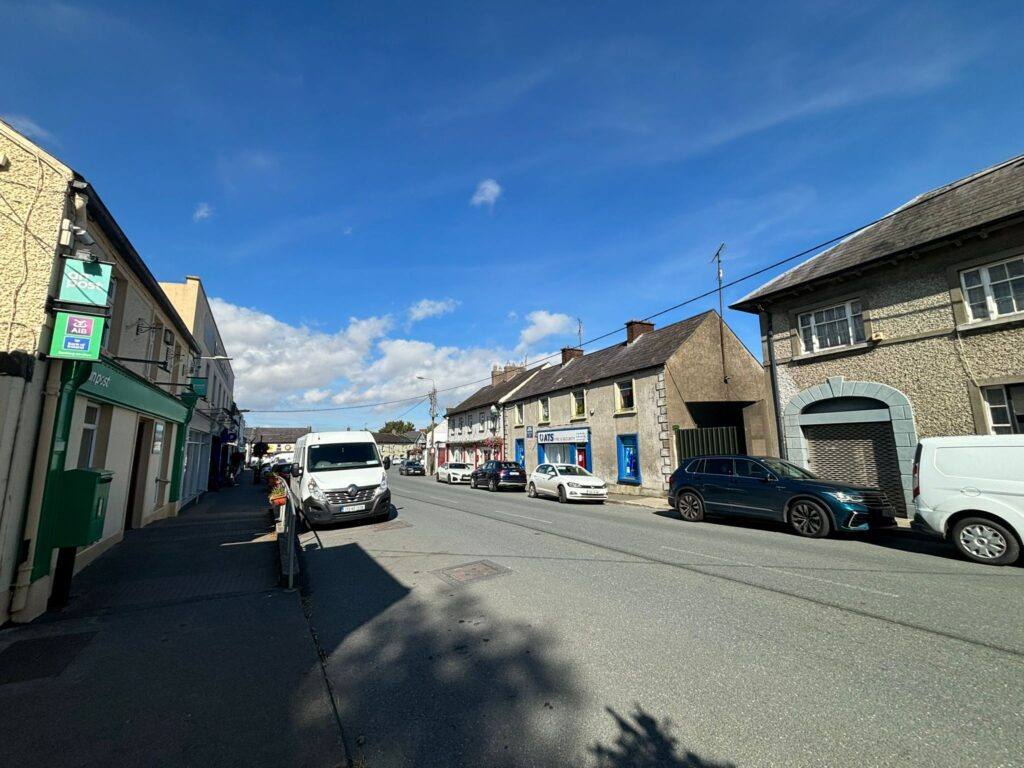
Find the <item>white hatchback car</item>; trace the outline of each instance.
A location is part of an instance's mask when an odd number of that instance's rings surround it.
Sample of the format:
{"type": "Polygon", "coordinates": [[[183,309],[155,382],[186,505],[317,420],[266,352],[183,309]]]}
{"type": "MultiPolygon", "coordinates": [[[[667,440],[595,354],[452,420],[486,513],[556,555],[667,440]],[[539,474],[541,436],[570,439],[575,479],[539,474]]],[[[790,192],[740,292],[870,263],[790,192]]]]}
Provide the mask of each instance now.
{"type": "Polygon", "coordinates": [[[915,527],[927,527],[952,542],[963,555],[977,562],[995,565],[1006,565],[1018,560],[1024,535],[1024,435],[992,435],[925,438],[919,443],[913,469],[914,479],[915,527]]]}
{"type": "Polygon", "coordinates": [[[572,464],[545,463],[540,465],[528,478],[527,493],[530,497],[546,495],[555,497],[562,503],[572,500],[596,501],[602,503],[607,499],[607,484],[583,468],[572,464]]]}
{"type": "Polygon", "coordinates": [[[436,478],[437,482],[456,483],[469,483],[472,471],[472,467],[468,463],[454,462],[448,462],[438,467],[436,474],[436,478]]]}

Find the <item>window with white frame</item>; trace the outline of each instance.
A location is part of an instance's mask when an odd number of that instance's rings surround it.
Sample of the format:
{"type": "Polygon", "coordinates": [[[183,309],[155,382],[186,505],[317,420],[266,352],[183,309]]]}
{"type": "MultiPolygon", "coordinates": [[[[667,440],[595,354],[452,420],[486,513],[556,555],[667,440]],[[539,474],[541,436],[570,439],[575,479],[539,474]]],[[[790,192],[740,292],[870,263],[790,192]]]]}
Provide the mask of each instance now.
{"type": "Polygon", "coordinates": [[[800,314],[798,320],[803,352],[808,353],[847,346],[866,341],[863,317],[863,306],[860,300],[852,300],[845,303],[800,314]]]}
{"type": "Polygon", "coordinates": [[[516,425],[522,425],[524,420],[524,403],[517,403],[515,406],[515,417],[514,415],[516,425]]]}
{"type": "Polygon", "coordinates": [[[583,388],[571,391],[572,418],[584,418],[586,414],[586,400],[585,391],[583,388]]]}
{"type": "Polygon", "coordinates": [[[990,434],[1024,434],[1024,383],[1001,386],[983,387],[983,395],[987,405],[989,428],[990,434]]]}
{"type": "Polygon", "coordinates": [[[100,410],[99,405],[87,404],[85,412],[77,462],[78,469],[92,468],[95,456],[100,410]]]}
{"type": "Polygon", "coordinates": [[[961,280],[969,315],[972,322],[1024,312],[1024,255],[1003,261],[967,270],[961,272],[961,280]]]}
{"type": "Polygon", "coordinates": [[[550,420],[550,405],[548,397],[543,397],[539,399],[540,422],[545,423],[550,420]]]}
{"type": "Polygon", "coordinates": [[[634,410],[635,404],[633,384],[633,380],[626,380],[615,383],[616,410],[620,412],[634,410]]]}

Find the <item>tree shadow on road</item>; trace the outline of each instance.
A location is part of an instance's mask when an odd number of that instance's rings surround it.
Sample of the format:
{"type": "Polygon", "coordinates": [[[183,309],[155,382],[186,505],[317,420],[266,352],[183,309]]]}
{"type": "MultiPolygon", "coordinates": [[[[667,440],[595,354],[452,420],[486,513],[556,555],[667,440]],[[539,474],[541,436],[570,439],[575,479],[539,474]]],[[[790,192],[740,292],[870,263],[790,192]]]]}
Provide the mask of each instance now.
{"type": "Polygon", "coordinates": [[[592,745],[589,750],[594,759],[594,768],[735,768],[734,764],[708,760],[680,746],[678,738],[672,735],[673,725],[670,719],[658,720],[638,705],[630,715],[624,716],[611,707],[606,710],[616,722],[619,732],[612,746],[592,745]]]}
{"type": "Polygon", "coordinates": [[[413,592],[395,579],[357,543],[304,552],[312,586],[303,597],[334,692],[350,758],[376,768],[386,766],[449,767],[570,765],[578,747],[576,724],[584,699],[570,664],[557,658],[558,637],[542,627],[504,619],[487,609],[469,587],[433,586],[413,592]]]}

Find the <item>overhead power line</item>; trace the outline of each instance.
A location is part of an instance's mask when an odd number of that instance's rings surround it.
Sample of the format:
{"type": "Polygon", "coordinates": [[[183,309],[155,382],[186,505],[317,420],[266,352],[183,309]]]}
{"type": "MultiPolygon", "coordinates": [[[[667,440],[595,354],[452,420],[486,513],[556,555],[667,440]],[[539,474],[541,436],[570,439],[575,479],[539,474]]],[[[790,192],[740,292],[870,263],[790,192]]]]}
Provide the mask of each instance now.
{"type": "MultiPolygon", "coordinates": [[[[863,224],[844,233],[823,241],[748,273],[644,317],[641,321],[648,321],[713,295],[726,288],[732,287],[784,265],[833,245],[862,231],[908,211],[931,202],[951,192],[981,180],[1011,164],[1024,160],[1024,155],[1018,155],[983,171],[954,183],[928,196],[917,199],[867,223],[863,224]]],[[[341,406],[331,408],[251,410],[256,413],[317,413],[379,407],[424,400],[430,395],[426,393],[403,399],[365,404],[341,406]]],[[[491,381],[490,376],[437,389],[438,393],[447,392],[491,381]]],[[[581,348],[622,332],[623,328],[619,327],[580,343],[581,348]]],[[[533,364],[542,363],[560,356],[560,351],[535,360],[533,364]]],[[[540,366],[534,365],[531,370],[540,366]]]]}

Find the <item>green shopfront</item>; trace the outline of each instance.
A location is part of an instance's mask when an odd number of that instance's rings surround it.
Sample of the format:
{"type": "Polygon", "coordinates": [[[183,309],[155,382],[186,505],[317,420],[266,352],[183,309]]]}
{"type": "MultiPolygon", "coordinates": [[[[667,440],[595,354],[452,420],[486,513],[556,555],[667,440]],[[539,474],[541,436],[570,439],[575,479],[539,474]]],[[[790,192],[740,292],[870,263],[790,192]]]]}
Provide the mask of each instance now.
{"type": "Polygon", "coordinates": [[[125,531],[176,513],[181,486],[186,430],[194,405],[194,394],[175,397],[108,358],[94,361],[61,361],[60,383],[33,560],[32,581],[54,572],[53,599],[70,584],[71,574],[121,539],[125,531]],[[91,479],[98,483],[97,498],[88,498],[91,479]],[[78,525],[76,515],[90,514],[89,525],[78,525]]]}

